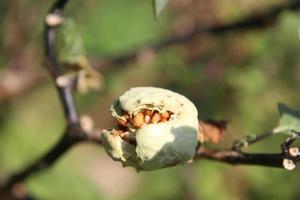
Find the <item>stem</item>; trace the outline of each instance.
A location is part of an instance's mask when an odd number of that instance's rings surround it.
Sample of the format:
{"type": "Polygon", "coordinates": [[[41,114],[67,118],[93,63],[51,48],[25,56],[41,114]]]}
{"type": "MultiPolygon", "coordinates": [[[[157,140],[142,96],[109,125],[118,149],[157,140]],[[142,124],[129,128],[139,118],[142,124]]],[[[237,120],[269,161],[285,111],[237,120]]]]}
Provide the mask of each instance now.
{"type": "MultiPolygon", "coordinates": [[[[0,187],[0,197],[7,197],[15,199],[12,189],[14,185],[23,181],[33,174],[50,167],[66,152],[75,144],[83,140],[88,138],[87,134],[81,129],[78,114],[74,102],[72,92],[72,86],[59,87],[56,83],[57,78],[62,75],[61,67],[55,49],[56,36],[55,27],[48,25],[46,20],[44,26],[44,43],[46,58],[48,62],[48,68],[58,92],[62,106],[64,110],[65,117],[68,124],[65,132],[57,144],[44,155],[30,165],[18,172],[10,176],[6,182],[0,187]]],[[[48,12],[47,16],[52,15],[57,15],[59,18],[63,9],[68,2],[68,0],[56,0],[48,12]]]]}
{"type": "Polygon", "coordinates": [[[254,137],[251,136],[251,134],[248,138],[246,135],[246,138],[238,140],[233,143],[232,150],[236,150],[239,151],[243,148],[256,143],[261,141],[266,138],[271,136],[275,134],[271,131],[269,132],[268,132],[258,135],[254,135],[254,137]]]}
{"type": "MultiPolygon", "coordinates": [[[[269,167],[284,168],[283,164],[283,160],[287,157],[282,153],[244,153],[240,151],[232,150],[210,150],[203,147],[202,147],[200,148],[199,148],[195,156],[194,155],[194,160],[207,159],[226,163],[236,165],[253,165],[269,167]]],[[[292,160],[295,164],[300,161],[300,155],[291,158],[292,160]]],[[[297,149],[300,150],[300,148],[297,149]]]]}
{"type": "Polygon", "coordinates": [[[36,173],[46,168],[48,168],[53,165],[54,162],[58,160],[61,156],[63,154],[71,147],[80,140],[75,140],[68,135],[69,134],[64,134],[55,146],[48,152],[36,161],[21,171],[17,173],[12,175],[1,189],[6,191],[10,191],[13,185],[17,183],[21,182],[34,173],[36,173]]]}
{"type": "MultiPolygon", "coordinates": [[[[56,34],[56,28],[52,26],[49,26],[45,21],[44,28],[44,36],[45,52],[48,63],[49,70],[53,80],[55,83],[63,108],[65,116],[66,119],[69,124],[77,124],[79,123],[79,119],[74,102],[72,92],[72,86],[60,87],[56,84],[56,81],[58,77],[62,75],[61,65],[60,64],[55,50],[56,34]]],[[[63,9],[68,2],[68,0],[56,0],[53,5],[48,12],[47,16],[51,14],[56,15],[60,17],[61,14],[63,9]]]]}

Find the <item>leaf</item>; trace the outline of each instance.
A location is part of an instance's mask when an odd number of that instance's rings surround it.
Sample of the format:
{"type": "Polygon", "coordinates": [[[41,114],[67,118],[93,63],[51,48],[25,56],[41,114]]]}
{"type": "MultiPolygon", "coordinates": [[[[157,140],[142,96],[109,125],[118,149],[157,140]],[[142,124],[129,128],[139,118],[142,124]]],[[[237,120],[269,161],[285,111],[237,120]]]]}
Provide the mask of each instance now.
{"type": "Polygon", "coordinates": [[[66,18],[60,28],[59,26],[58,35],[58,48],[59,58],[61,63],[64,68],[65,74],[60,80],[66,80],[65,82],[71,81],[75,78],[77,78],[77,89],[81,92],[86,93],[91,89],[95,89],[95,90],[103,88],[103,79],[102,75],[92,68],[85,54],[85,50],[83,41],[80,33],[74,20],[70,18],[66,18]]]}
{"type": "Polygon", "coordinates": [[[278,105],[279,116],[280,114],[279,125],[275,128],[273,129],[273,133],[285,133],[292,134],[292,130],[299,131],[300,129],[300,111],[289,107],[287,105],[280,103],[278,105]]]}
{"type": "Polygon", "coordinates": [[[78,64],[78,60],[85,56],[85,50],[82,38],[80,33],[74,20],[70,18],[66,18],[63,23],[59,28],[58,33],[58,42],[57,40],[59,56],[60,61],[65,63],[72,64],[78,64]]]}
{"type": "Polygon", "coordinates": [[[210,142],[214,144],[219,144],[222,140],[226,131],[228,122],[224,120],[220,121],[212,120],[207,120],[203,121],[200,121],[199,123],[200,127],[199,127],[202,131],[203,136],[203,140],[206,142],[210,142]]]}
{"type": "Polygon", "coordinates": [[[153,6],[155,17],[156,21],[157,20],[166,6],[168,4],[169,0],[153,0],[153,6]]]}

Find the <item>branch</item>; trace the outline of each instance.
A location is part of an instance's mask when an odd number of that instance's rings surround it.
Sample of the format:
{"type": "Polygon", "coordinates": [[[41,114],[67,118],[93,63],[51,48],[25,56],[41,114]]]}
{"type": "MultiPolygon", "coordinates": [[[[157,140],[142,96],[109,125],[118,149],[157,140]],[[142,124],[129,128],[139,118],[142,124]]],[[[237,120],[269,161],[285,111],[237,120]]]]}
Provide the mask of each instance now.
{"type": "Polygon", "coordinates": [[[99,137],[96,137],[96,133],[92,134],[88,134],[83,131],[80,127],[73,126],[69,126],[64,133],[61,138],[47,153],[25,168],[18,172],[14,174],[12,174],[0,188],[0,196],[7,195],[14,196],[14,194],[10,194],[13,192],[13,187],[17,184],[22,182],[32,175],[41,171],[49,168],[64,155],[65,151],[66,152],[77,143],[85,141],[94,143],[99,144],[101,143],[99,137]],[[77,135],[81,136],[83,137],[78,137],[77,135]]]}
{"type": "Polygon", "coordinates": [[[282,153],[274,154],[258,154],[244,153],[239,151],[233,150],[211,150],[203,148],[200,148],[197,152],[196,157],[195,155],[194,160],[206,159],[213,160],[230,164],[237,165],[237,164],[242,165],[240,164],[249,165],[257,165],[261,166],[272,167],[283,168],[283,160],[284,158],[282,153]]]}
{"type": "Polygon", "coordinates": [[[248,146],[252,144],[254,144],[275,134],[271,131],[258,135],[249,135],[244,138],[240,139],[241,140],[234,141],[233,145],[231,149],[234,150],[240,151],[243,148],[248,146]]]}
{"type": "Polygon", "coordinates": [[[223,162],[230,164],[239,165],[243,164],[250,165],[256,165],[270,167],[284,168],[288,170],[291,170],[295,168],[297,163],[300,161],[300,147],[290,147],[295,141],[300,139],[300,133],[296,132],[291,136],[286,139],[281,145],[281,153],[245,153],[240,150],[242,148],[260,141],[274,134],[270,131],[263,134],[259,135],[253,139],[247,140],[245,145],[238,145],[234,142],[231,150],[210,150],[202,146],[200,146],[196,153],[193,160],[208,159],[223,162]]]}
{"type": "Polygon", "coordinates": [[[55,49],[56,31],[56,27],[62,23],[62,20],[58,24],[53,24],[54,19],[62,19],[61,13],[63,9],[68,2],[68,0],[57,0],[50,9],[46,17],[44,27],[44,41],[46,53],[46,57],[48,62],[48,67],[53,80],[55,84],[62,104],[64,111],[65,117],[69,124],[79,124],[79,119],[74,102],[72,94],[72,86],[70,85],[63,87],[58,86],[56,83],[57,78],[62,75],[61,65],[60,64],[55,49]]]}
{"type": "Polygon", "coordinates": [[[33,163],[24,169],[17,173],[10,176],[6,182],[0,189],[0,196],[4,194],[8,194],[12,192],[12,189],[14,185],[19,183],[23,181],[28,177],[34,173],[36,173],[42,170],[50,167],[56,161],[70,148],[74,145],[77,141],[69,137],[68,130],[67,130],[58,143],[48,152],[43,156],[33,163]]]}
{"type": "MultiPolygon", "coordinates": [[[[295,168],[297,163],[300,161],[300,147],[291,147],[294,142],[300,139],[300,133],[294,131],[294,133],[283,142],[282,141],[280,148],[282,153],[245,153],[241,151],[241,149],[261,141],[275,134],[273,131],[269,131],[259,135],[249,135],[242,139],[233,142],[231,149],[219,150],[214,150],[208,149],[201,145],[198,149],[195,156],[194,156],[193,160],[206,159],[213,160],[230,164],[237,165],[256,165],[270,167],[284,168],[288,170],[291,170],[295,168]]],[[[203,122],[200,122],[200,126],[202,123],[202,130],[204,135],[208,137],[217,130],[211,129],[207,129],[203,128],[203,122]]],[[[224,127],[218,127],[220,133],[224,134],[224,127]]]]}
{"type": "Polygon", "coordinates": [[[56,80],[62,73],[61,67],[56,54],[55,49],[55,40],[56,34],[55,29],[58,24],[54,25],[53,22],[53,18],[58,20],[61,16],[62,11],[66,4],[67,4],[68,0],[56,0],[46,16],[44,27],[44,36],[45,52],[48,64],[48,68],[55,85],[57,89],[64,112],[67,123],[67,127],[65,132],[57,144],[43,156],[33,163],[19,172],[16,173],[9,177],[5,183],[0,187],[0,197],[8,197],[12,199],[17,199],[13,193],[13,186],[23,181],[27,178],[33,174],[45,169],[49,168],[56,161],[68,150],[75,144],[82,140],[89,139],[88,135],[82,130],[79,119],[74,102],[72,92],[72,86],[68,86],[60,87],[56,84],[56,80]]]}

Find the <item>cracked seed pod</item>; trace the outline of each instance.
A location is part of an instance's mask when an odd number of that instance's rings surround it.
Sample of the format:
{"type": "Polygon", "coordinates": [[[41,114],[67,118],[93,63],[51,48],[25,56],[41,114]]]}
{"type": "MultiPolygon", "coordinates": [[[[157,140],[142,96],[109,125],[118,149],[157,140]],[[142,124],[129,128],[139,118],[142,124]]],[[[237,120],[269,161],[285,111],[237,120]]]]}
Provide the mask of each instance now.
{"type": "Polygon", "coordinates": [[[101,140],[106,151],[114,160],[122,162],[123,166],[131,166],[138,170],[154,170],[166,167],[170,167],[179,164],[185,164],[188,160],[192,159],[196,151],[198,142],[197,137],[199,133],[198,124],[198,115],[197,110],[193,103],[183,96],[177,93],[165,89],[150,87],[136,87],[129,90],[119,97],[113,104],[109,110],[118,123],[118,126],[110,131],[104,130],[101,135],[101,140]]]}

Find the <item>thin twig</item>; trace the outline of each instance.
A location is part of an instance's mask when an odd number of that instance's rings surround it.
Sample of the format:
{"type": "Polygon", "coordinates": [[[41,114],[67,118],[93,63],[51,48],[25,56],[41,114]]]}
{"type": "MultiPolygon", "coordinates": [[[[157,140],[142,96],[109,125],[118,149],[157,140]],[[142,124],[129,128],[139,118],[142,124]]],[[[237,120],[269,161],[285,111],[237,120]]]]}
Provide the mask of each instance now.
{"type": "Polygon", "coordinates": [[[23,181],[27,178],[33,174],[50,167],[56,161],[68,150],[75,144],[80,141],[88,138],[87,134],[81,129],[79,117],[75,106],[72,91],[72,86],[59,87],[56,83],[56,80],[62,73],[61,67],[55,50],[55,41],[56,33],[55,31],[56,27],[52,25],[47,21],[47,17],[51,15],[55,17],[61,17],[62,11],[66,4],[67,4],[68,0],[56,0],[46,16],[44,27],[44,36],[45,52],[48,64],[48,68],[58,92],[62,106],[64,110],[65,116],[67,122],[66,131],[56,145],[51,149],[43,156],[33,163],[19,172],[16,173],[9,177],[5,183],[1,186],[0,191],[0,197],[3,196],[7,197],[8,196],[14,200],[14,194],[12,193],[12,189],[14,185],[23,181]]]}
{"type": "MultiPolygon", "coordinates": [[[[273,153],[275,154],[269,153],[263,153],[259,154],[251,153],[244,153],[240,151],[232,150],[211,150],[201,147],[198,151],[193,160],[207,159],[226,163],[236,165],[255,165],[269,167],[284,168],[283,164],[283,160],[285,159],[284,155],[281,153],[273,153]]],[[[293,162],[296,163],[300,161],[300,156],[297,156],[293,158],[293,162]]]]}
{"type": "Polygon", "coordinates": [[[67,134],[64,134],[57,144],[48,152],[43,156],[33,163],[24,169],[17,173],[10,176],[6,183],[1,187],[2,191],[10,191],[14,184],[21,182],[34,173],[36,173],[43,169],[50,167],[58,158],[72,146],[78,141],[73,139],[67,134]]]}
{"type": "Polygon", "coordinates": [[[235,150],[237,150],[238,151],[250,145],[254,144],[263,140],[275,134],[271,131],[258,135],[249,135],[244,138],[241,139],[234,142],[232,148],[230,149],[235,150]]]}
{"type": "MultiPolygon", "coordinates": [[[[70,124],[79,124],[79,119],[74,102],[72,94],[72,86],[68,86],[62,87],[58,86],[56,83],[57,78],[62,75],[61,65],[60,64],[55,50],[56,30],[56,26],[51,25],[45,19],[44,30],[44,41],[49,70],[55,83],[64,111],[66,120],[70,124]]],[[[65,6],[68,2],[68,0],[57,0],[50,9],[47,14],[46,18],[52,15],[53,16],[61,17],[62,11],[65,6]]]]}

